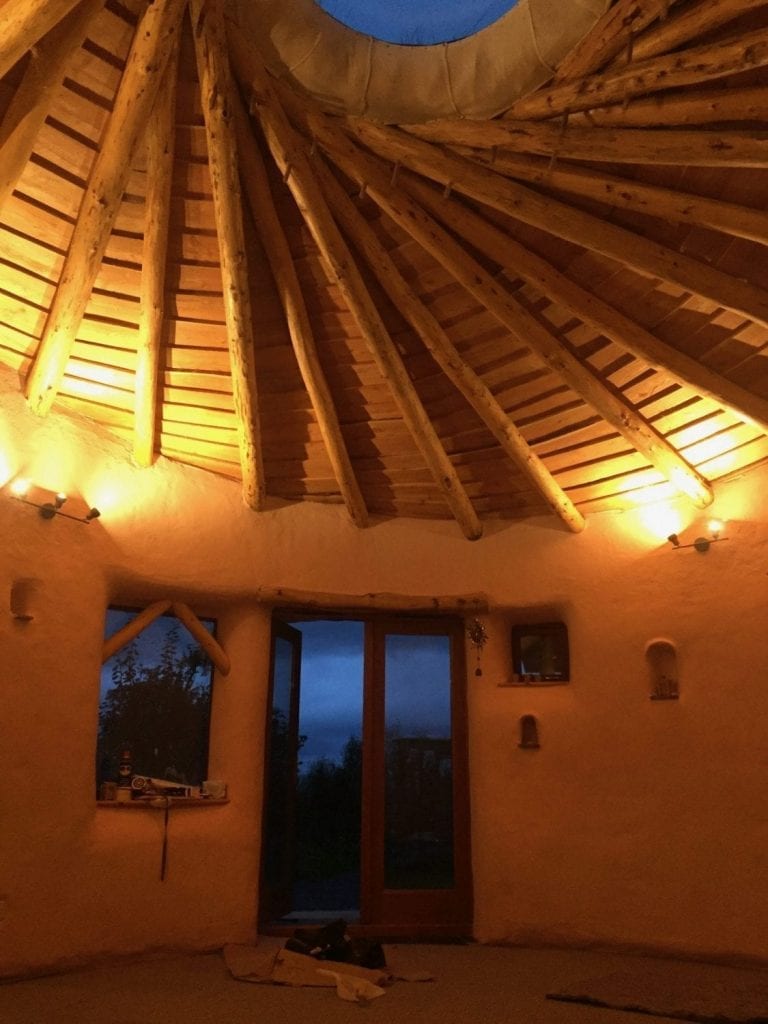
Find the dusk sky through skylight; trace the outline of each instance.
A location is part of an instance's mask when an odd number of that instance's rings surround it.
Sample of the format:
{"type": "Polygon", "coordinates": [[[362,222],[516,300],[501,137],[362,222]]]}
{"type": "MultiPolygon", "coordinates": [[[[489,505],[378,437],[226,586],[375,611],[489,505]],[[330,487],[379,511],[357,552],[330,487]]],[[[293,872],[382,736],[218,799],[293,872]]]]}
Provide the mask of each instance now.
{"type": "Polygon", "coordinates": [[[451,41],[471,35],[491,24],[516,5],[517,0],[416,0],[316,0],[320,7],[343,24],[360,32],[387,42],[410,45],[426,45],[451,41]]]}

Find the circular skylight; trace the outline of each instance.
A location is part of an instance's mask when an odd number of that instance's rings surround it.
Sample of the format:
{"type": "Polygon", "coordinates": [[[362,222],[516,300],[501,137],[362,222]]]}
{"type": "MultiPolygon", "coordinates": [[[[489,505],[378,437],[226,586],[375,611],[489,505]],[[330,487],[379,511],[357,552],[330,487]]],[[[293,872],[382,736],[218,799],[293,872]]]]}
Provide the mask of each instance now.
{"type": "Polygon", "coordinates": [[[385,42],[404,45],[428,45],[449,42],[470,36],[492,24],[516,5],[517,0],[316,0],[319,6],[338,21],[350,28],[385,42]]]}

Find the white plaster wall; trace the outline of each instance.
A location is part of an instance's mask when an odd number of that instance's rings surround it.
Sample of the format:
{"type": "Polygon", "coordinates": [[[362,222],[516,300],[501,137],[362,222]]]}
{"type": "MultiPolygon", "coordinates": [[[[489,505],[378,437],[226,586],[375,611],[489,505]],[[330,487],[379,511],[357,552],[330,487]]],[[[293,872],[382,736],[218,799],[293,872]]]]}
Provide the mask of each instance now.
{"type": "Polygon", "coordinates": [[[256,912],[263,738],[270,613],[253,598],[260,586],[347,593],[458,594],[484,590],[492,601],[482,676],[468,678],[476,935],[480,940],[601,944],[721,956],[766,957],[764,922],[768,916],[768,630],[768,519],[765,512],[766,468],[718,486],[717,513],[728,520],[728,539],[705,555],[672,549],[662,538],[675,525],[695,537],[702,517],[681,505],[670,510],[672,525],[654,536],[643,512],[594,515],[583,535],[569,535],[549,521],[491,527],[484,539],[471,545],[451,523],[385,522],[358,532],[340,507],[300,505],[255,514],[242,507],[238,485],[161,460],[148,471],[132,467],[127,446],[74,418],[55,415],[40,421],[27,412],[11,374],[0,373],[0,485],[19,472],[54,490],[80,488],[85,502],[101,507],[103,518],[87,527],[66,521],[42,522],[34,511],[0,494],[0,974],[14,974],[100,955],[164,948],[206,948],[253,937],[256,912]],[[210,774],[229,780],[231,801],[227,806],[172,812],[167,881],[160,883],[161,814],[95,808],[93,786],[100,656],[105,608],[109,600],[177,595],[218,616],[221,640],[232,657],[233,672],[215,685],[210,774]],[[510,678],[510,625],[533,608],[563,614],[571,631],[572,683],[559,688],[499,687],[510,678]],[[682,695],[678,702],[651,702],[644,653],[647,642],[660,636],[677,644],[682,695]],[[29,577],[40,580],[32,622],[19,623],[7,611],[11,583],[29,577]],[[518,750],[518,719],[528,712],[540,719],[541,750],[518,750]]]}

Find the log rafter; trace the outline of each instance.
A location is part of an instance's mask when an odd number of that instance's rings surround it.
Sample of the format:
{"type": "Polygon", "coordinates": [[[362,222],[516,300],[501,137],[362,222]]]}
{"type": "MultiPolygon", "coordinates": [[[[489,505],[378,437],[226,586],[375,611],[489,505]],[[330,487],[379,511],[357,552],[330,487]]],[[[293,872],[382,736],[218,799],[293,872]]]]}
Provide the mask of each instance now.
{"type": "Polygon", "coordinates": [[[609,387],[562,342],[555,337],[470,255],[468,251],[421,209],[402,188],[393,187],[386,170],[378,161],[362,152],[345,134],[330,125],[324,115],[313,113],[307,118],[317,141],[352,180],[364,185],[378,205],[426,249],[522,343],[529,345],[548,366],[553,369],[594,409],[637,449],[679,490],[702,508],[712,502],[713,495],[709,482],[682,458],[658,431],[614,389],[609,387]]]}
{"type": "Polygon", "coordinates": [[[634,97],[721,78],[768,64],[768,29],[759,29],[735,39],[694,47],[607,70],[597,75],[557,82],[551,88],[537,91],[516,101],[505,115],[518,120],[537,120],[555,117],[574,111],[587,110],[615,103],[623,103],[634,97]]]}
{"type": "Polygon", "coordinates": [[[32,50],[24,76],[7,109],[0,128],[0,212],[8,197],[13,191],[32,153],[37,136],[44,122],[50,106],[52,96],[63,80],[66,67],[72,55],[83,44],[90,21],[104,5],[105,0],[83,0],[48,32],[32,50]]]}
{"type": "Polygon", "coordinates": [[[190,12],[192,19],[205,124],[224,294],[224,305],[236,417],[244,502],[255,510],[262,509],[266,490],[261,442],[252,317],[236,137],[230,103],[232,85],[227,52],[222,0],[190,0],[190,12]]]}
{"type": "Polygon", "coordinates": [[[84,194],[55,297],[47,318],[45,329],[27,380],[27,396],[32,409],[42,416],[48,412],[58,391],[92,287],[98,273],[131,167],[131,159],[140,133],[148,120],[173,41],[178,32],[185,0],[156,0],[146,11],[138,25],[109,121],[84,194]]]}
{"type": "Polygon", "coordinates": [[[512,461],[526,476],[568,528],[577,533],[584,528],[584,518],[541,460],[533,451],[486,385],[461,357],[443,329],[405,280],[375,233],[319,157],[315,157],[317,172],[332,208],[340,223],[369,263],[401,314],[409,321],[441,368],[488,427],[512,461]]]}
{"type": "Polygon", "coordinates": [[[244,186],[254,221],[259,232],[280,294],[293,347],[304,383],[308,391],[339,487],[353,522],[360,527],[368,525],[368,511],[355,474],[317,348],[312,327],[286,237],[272,198],[264,161],[237,91],[232,87],[231,105],[234,115],[244,186]]]}
{"type": "Polygon", "coordinates": [[[742,314],[764,326],[768,326],[768,291],[654,241],[638,233],[600,219],[559,200],[538,193],[493,171],[397,130],[350,118],[346,124],[359,139],[384,158],[398,161],[420,174],[526,223],[630,266],[645,276],[662,279],[742,314]]]}
{"type": "Polygon", "coordinates": [[[173,170],[178,59],[178,41],[175,42],[147,129],[147,194],[145,202],[145,216],[134,403],[134,457],[138,465],[146,467],[152,464],[154,456],[165,309],[165,287],[173,170]]]}
{"type": "Polygon", "coordinates": [[[561,304],[577,318],[655,368],[667,372],[679,383],[731,410],[739,417],[747,416],[768,433],[768,402],[663,341],[601,297],[573,281],[553,266],[453,197],[447,200],[430,185],[411,174],[407,180],[408,191],[435,217],[452,228],[475,248],[486,253],[513,277],[521,277],[556,303],[561,304]]]}
{"type": "Polygon", "coordinates": [[[400,127],[415,137],[452,146],[465,146],[555,157],[559,159],[587,160],[593,162],[711,167],[768,167],[768,133],[748,130],[708,131],[591,128],[540,122],[520,122],[508,120],[475,121],[449,119],[420,125],[405,125],[400,127]]]}
{"type": "Polygon", "coordinates": [[[621,51],[626,49],[632,39],[658,20],[667,18],[669,0],[618,0],[603,15],[578,46],[561,61],[555,76],[557,82],[579,78],[592,73],[621,51]]]}
{"type": "Polygon", "coordinates": [[[74,7],[78,4],[78,0],[6,0],[0,11],[0,79],[21,59],[24,54],[71,12],[74,7]]]}
{"type": "Polygon", "coordinates": [[[482,533],[482,527],[456,471],[443,448],[439,438],[415,391],[399,354],[366,287],[354,260],[325,202],[305,154],[303,140],[295,135],[283,111],[262,65],[234,34],[230,34],[230,50],[240,79],[250,92],[252,113],[257,115],[273,157],[291,191],[323,258],[330,277],[339,287],[390,388],[413,438],[454,516],[468,539],[478,539],[482,533]]]}
{"type": "Polygon", "coordinates": [[[550,188],[557,189],[673,222],[709,227],[731,235],[768,245],[768,212],[757,209],[659,186],[560,161],[553,163],[542,158],[523,154],[489,153],[483,150],[461,153],[506,176],[550,188]]]}

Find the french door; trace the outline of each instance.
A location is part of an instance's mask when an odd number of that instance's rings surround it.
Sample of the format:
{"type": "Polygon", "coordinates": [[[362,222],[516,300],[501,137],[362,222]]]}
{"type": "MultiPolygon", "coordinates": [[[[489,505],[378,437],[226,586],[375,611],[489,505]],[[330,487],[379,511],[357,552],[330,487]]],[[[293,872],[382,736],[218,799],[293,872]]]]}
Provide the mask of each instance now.
{"type": "MultiPolygon", "coordinates": [[[[306,803],[306,789],[312,774],[346,780],[350,792],[339,794],[339,807],[326,810],[320,827],[327,835],[313,834],[319,846],[333,842],[333,830],[344,828],[355,839],[354,864],[346,864],[344,902],[349,903],[351,879],[358,899],[354,918],[360,931],[386,935],[470,934],[472,917],[463,628],[461,620],[410,618],[360,618],[361,756],[357,761],[349,756],[357,747],[346,744],[343,762],[335,766],[324,757],[321,769],[302,755],[305,725],[312,717],[302,714],[302,620],[298,613],[274,623],[263,847],[261,927],[286,927],[303,919],[322,920],[322,912],[304,914],[301,902],[302,837],[314,808],[306,803]],[[342,825],[351,810],[360,817],[357,829],[342,825]],[[359,786],[349,774],[351,760],[359,767],[359,786]]],[[[325,662],[328,707],[338,700],[339,676],[332,660],[325,662]]],[[[328,918],[347,916],[347,908],[326,905],[328,918]]],[[[335,724],[326,717],[322,728],[331,733],[335,724]]],[[[313,634],[323,629],[314,615],[313,634]]],[[[313,666],[305,659],[305,675],[313,666]]]]}

